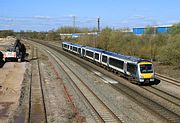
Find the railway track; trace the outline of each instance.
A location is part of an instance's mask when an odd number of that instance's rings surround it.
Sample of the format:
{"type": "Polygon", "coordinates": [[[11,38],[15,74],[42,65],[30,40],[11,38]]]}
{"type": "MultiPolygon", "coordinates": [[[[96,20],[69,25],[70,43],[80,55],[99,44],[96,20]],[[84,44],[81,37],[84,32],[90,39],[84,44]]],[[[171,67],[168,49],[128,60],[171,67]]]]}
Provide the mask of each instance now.
{"type": "MultiPolygon", "coordinates": [[[[180,80],[177,80],[173,78],[165,76],[166,75],[160,75],[162,74],[155,73],[156,77],[157,78],[161,80],[163,80],[167,82],[175,85],[180,86],[180,80]]],[[[33,40],[34,41],[49,47],[55,49],[57,51],[61,51],[60,48],[61,47],[55,46],[54,46],[50,44],[47,42],[44,43],[44,42],[33,40]]]]}
{"type": "Polygon", "coordinates": [[[30,89],[29,100],[29,108],[28,119],[28,123],[47,123],[46,106],[45,108],[44,94],[42,84],[42,75],[38,58],[38,53],[37,49],[33,49],[33,53],[31,73],[30,89]]]}
{"type": "Polygon", "coordinates": [[[167,101],[172,103],[172,104],[177,106],[180,107],[180,97],[174,95],[166,92],[166,91],[160,89],[153,86],[152,87],[150,86],[151,87],[148,86],[146,87],[141,87],[144,89],[150,92],[151,93],[152,93],[158,96],[167,101]]]}
{"type": "Polygon", "coordinates": [[[164,122],[175,123],[179,123],[180,119],[180,118],[179,114],[177,114],[174,112],[165,107],[164,107],[160,104],[155,101],[153,97],[152,99],[147,97],[143,94],[138,92],[137,91],[130,88],[120,83],[121,84],[115,85],[111,84],[112,87],[118,91],[120,91],[126,95],[131,99],[135,101],[135,102],[143,107],[145,107],[147,110],[155,115],[159,116],[163,121],[164,119],[164,122]]]}
{"type": "Polygon", "coordinates": [[[155,77],[166,82],[170,83],[179,87],[180,87],[180,81],[170,77],[167,77],[167,76],[156,73],[155,75],[157,76],[155,77]]]}
{"type": "MultiPolygon", "coordinates": [[[[160,104],[162,103],[158,103],[159,99],[158,101],[152,99],[155,99],[150,97],[146,97],[143,93],[143,91],[137,90],[132,88],[125,84],[122,84],[121,81],[119,85],[118,83],[118,86],[111,84],[113,88],[117,90],[122,92],[130,98],[135,101],[139,104],[146,108],[151,112],[158,115],[160,117],[166,122],[180,123],[178,122],[180,122],[179,107],[179,98],[174,97],[174,96],[167,93],[163,92],[163,90],[159,90],[153,87],[149,89],[149,86],[148,88],[142,87],[141,90],[143,89],[147,91],[149,91],[149,93],[152,93],[157,96],[157,97],[165,100],[178,108],[179,109],[175,111],[171,110],[175,108],[173,107],[167,107],[163,105],[160,104]],[[140,93],[141,91],[142,93],[140,93]]],[[[100,70],[99,67],[89,64],[84,63],[83,60],[78,59],[80,58],[73,57],[73,55],[69,54],[66,53],[53,46],[51,46],[49,47],[57,51],[71,59],[72,61],[77,62],[81,62],[81,64],[80,65],[88,70],[90,67],[102,73],[106,73],[104,74],[111,77],[110,78],[114,79],[118,81],[119,81],[119,77],[115,75],[113,75],[105,74],[109,72],[103,72],[103,70],[100,70]]],[[[91,71],[90,69],[89,71],[91,71]]],[[[173,83],[175,83],[174,81],[173,83]]]]}
{"type": "MultiPolygon", "coordinates": [[[[89,105],[92,109],[94,113],[93,116],[97,122],[108,123],[120,123],[122,122],[118,116],[111,111],[111,109],[102,101],[101,100],[85,83],[82,79],[77,76],[63,61],[54,54],[53,56],[56,61],[59,65],[65,72],[70,79],[74,84],[75,86],[79,91],[85,100],[89,105]]],[[[52,52],[49,54],[53,54],[52,52]]]]}

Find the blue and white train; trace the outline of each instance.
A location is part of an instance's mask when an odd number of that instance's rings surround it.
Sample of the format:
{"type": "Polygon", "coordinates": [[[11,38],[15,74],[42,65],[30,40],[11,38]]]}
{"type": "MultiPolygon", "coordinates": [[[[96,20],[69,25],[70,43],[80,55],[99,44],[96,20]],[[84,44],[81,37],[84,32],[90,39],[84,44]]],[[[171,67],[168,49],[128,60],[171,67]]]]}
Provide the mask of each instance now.
{"type": "Polygon", "coordinates": [[[154,67],[152,63],[152,62],[143,59],[130,56],[127,56],[119,54],[112,52],[107,51],[100,49],[95,48],[72,43],[70,42],[62,42],[62,48],[65,50],[80,56],[86,59],[94,62],[106,68],[107,69],[112,71],[118,74],[125,76],[130,79],[132,80],[130,81],[136,82],[140,84],[147,83],[151,83],[155,81],[154,67]]]}

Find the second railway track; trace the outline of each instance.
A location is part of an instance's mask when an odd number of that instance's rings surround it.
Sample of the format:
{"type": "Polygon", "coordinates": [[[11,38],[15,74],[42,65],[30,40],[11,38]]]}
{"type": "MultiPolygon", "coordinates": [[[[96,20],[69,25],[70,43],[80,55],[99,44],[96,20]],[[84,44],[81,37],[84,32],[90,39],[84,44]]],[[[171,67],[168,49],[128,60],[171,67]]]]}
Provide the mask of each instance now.
{"type": "Polygon", "coordinates": [[[28,123],[47,123],[47,119],[45,103],[43,90],[42,79],[42,75],[38,58],[38,52],[36,48],[34,48],[33,51],[32,63],[31,74],[30,88],[29,103],[29,108],[28,123]]]}
{"type": "MultiPolygon", "coordinates": [[[[102,101],[101,100],[81,79],[60,59],[54,54],[53,56],[56,61],[65,72],[66,72],[68,76],[83,96],[86,101],[90,106],[93,110],[95,114],[94,113],[94,117],[97,122],[116,123],[121,123],[122,121],[117,115],[113,113],[109,107],[102,101]]],[[[53,54],[52,51],[51,54],[53,54]]]]}
{"type": "MultiPolygon", "coordinates": [[[[126,87],[125,88],[126,91],[123,92],[128,93],[126,92],[130,93],[129,97],[134,99],[133,100],[135,99],[138,103],[142,104],[150,110],[151,110],[150,112],[154,113],[160,116],[165,119],[166,122],[170,122],[179,123],[180,120],[179,111],[175,111],[175,112],[171,110],[171,107],[167,108],[167,107],[162,106],[155,101],[157,100],[150,100],[152,99],[148,97],[148,99],[142,92],[142,94],[135,92],[138,90],[134,90],[128,87],[128,91],[127,92],[127,87],[126,87]]],[[[72,60],[76,62],[81,62],[84,60],[80,60],[79,58],[76,58],[72,55],[68,53],[65,53],[61,50],[56,48],[56,47],[51,46],[49,47],[57,51],[62,53],[62,54],[66,56],[72,60]],[[69,57],[72,56],[73,58],[69,57]]],[[[157,93],[161,94],[158,98],[163,98],[165,97],[163,96],[168,94],[162,94],[159,93],[162,93],[164,92],[159,92],[158,90],[155,92],[153,93],[157,93]]],[[[88,69],[88,66],[92,63],[89,63],[85,65],[84,64],[86,63],[83,63],[80,65],[88,69]]],[[[112,75],[114,79],[115,78],[118,81],[119,76],[112,75]]],[[[178,101],[179,103],[179,99],[177,99],[177,102],[175,99],[176,104],[175,105],[177,104],[179,110],[178,101]]],[[[116,88],[117,92],[119,90],[123,90],[121,89],[125,87],[122,87],[120,88],[116,88]]],[[[168,95],[168,97],[170,101],[173,97],[173,95],[171,98],[171,95],[168,95]]],[[[95,67],[96,70],[99,71],[99,67],[95,67]]],[[[128,85],[123,85],[123,86],[127,86],[128,85]]],[[[141,88],[140,93],[142,90],[141,88]]],[[[93,67],[92,67],[93,69],[95,68],[93,67]]]]}
{"type": "Polygon", "coordinates": [[[156,73],[156,78],[157,78],[166,82],[170,83],[179,87],[180,87],[180,81],[170,77],[167,77],[167,76],[156,73]]]}

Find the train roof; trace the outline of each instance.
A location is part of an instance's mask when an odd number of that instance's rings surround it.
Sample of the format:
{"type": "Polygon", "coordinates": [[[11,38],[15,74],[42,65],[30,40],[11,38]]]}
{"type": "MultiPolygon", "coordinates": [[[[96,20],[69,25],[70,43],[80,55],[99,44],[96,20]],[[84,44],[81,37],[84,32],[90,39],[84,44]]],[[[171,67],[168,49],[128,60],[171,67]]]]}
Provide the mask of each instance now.
{"type": "Polygon", "coordinates": [[[111,56],[123,59],[134,62],[136,62],[149,61],[144,59],[143,59],[131,56],[127,56],[113,52],[105,51],[103,53],[111,56]]]}
{"type": "Polygon", "coordinates": [[[86,46],[85,48],[91,50],[98,52],[104,52],[104,50],[102,49],[95,48],[86,46]]]}
{"type": "Polygon", "coordinates": [[[62,42],[65,44],[70,44],[74,46],[80,47],[84,47],[86,49],[92,50],[93,51],[100,52],[104,54],[108,55],[122,59],[124,59],[130,61],[139,63],[140,62],[144,61],[151,62],[148,60],[139,58],[132,56],[127,56],[113,52],[102,50],[104,49],[93,48],[95,47],[84,46],[79,44],[75,44],[71,42],[62,42]]]}
{"type": "Polygon", "coordinates": [[[82,47],[83,47],[83,45],[77,44],[75,44],[71,42],[63,42],[63,44],[69,44],[73,46],[82,47]]]}
{"type": "Polygon", "coordinates": [[[63,42],[63,44],[74,44],[71,42],[63,42]]]}
{"type": "Polygon", "coordinates": [[[82,47],[82,45],[78,44],[74,44],[72,43],[71,45],[79,47],[82,47]]]}

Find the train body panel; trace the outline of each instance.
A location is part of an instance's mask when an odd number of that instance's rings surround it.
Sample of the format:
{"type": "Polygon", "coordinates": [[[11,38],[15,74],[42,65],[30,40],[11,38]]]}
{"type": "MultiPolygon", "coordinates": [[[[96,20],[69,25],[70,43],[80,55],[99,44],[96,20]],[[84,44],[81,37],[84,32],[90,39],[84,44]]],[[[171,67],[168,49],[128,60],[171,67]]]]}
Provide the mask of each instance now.
{"type": "Polygon", "coordinates": [[[101,63],[101,54],[103,53],[95,51],[94,54],[94,58],[95,62],[101,63]]]}
{"type": "Polygon", "coordinates": [[[79,45],[80,44],[74,44],[70,42],[63,42],[62,47],[63,45],[63,49],[78,55],[96,63],[99,63],[102,67],[102,65],[114,71],[122,74],[132,78],[134,80],[140,83],[146,83],[153,82],[155,79],[154,72],[154,68],[153,64],[149,61],[131,56],[127,56],[112,52],[106,51],[104,50],[91,47],[79,45]]]}
{"type": "Polygon", "coordinates": [[[88,47],[84,47],[85,53],[85,55],[84,56],[96,62],[101,63],[101,55],[103,50],[95,48],[88,47]]]}
{"type": "Polygon", "coordinates": [[[82,45],[76,44],[71,44],[72,48],[72,52],[76,54],[81,55],[81,53],[82,45]]]}
{"type": "Polygon", "coordinates": [[[138,69],[139,67],[138,72],[140,73],[139,76],[139,82],[148,82],[146,83],[150,82],[153,82],[155,78],[154,75],[155,74],[154,71],[154,67],[152,63],[150,62],[140,62],[138,65],[138,69]]]}
{"type": "Polygon", "coordinates": [[[109,67],[113,69],[121,72],[122,73],[124,73],[124,63],[123,59],[113,56],[110,56],[109,54],[108,59],[108,67],[109,67]]]}
{"type": "Polygon", "coordinates": [[[136,78],[136,80],[137,80],[139,73],[137,70],[138,70],[138,67],[136,63],[128,61],[126,61],[125,64],[124,70],[126,75],[130,76],[134,78],[136,78]]]}
{"type": "Polygon", "coordinates": [[[95,49],[94,52],[94,58],[95,62],[101,63],[101,58],[103,50],[101,50],[95,49]]]}
{"type": "Polygon", "coordinates": [[[101,64],[107,66],[109,66],[109,63],[108,65],[109,61],[109,56],[106,54],[102,53],[101,56],[101,64]]]}
{"type": "Polygon", "coordinates": [[[69,42],[63,42],[62,45],[63,49],[68,50],[70,49],[70,45],[73,43],[69,42]]]}
{"type": "Polygon", "coordinates": [[[94,60],[94,51],[90,49],[85,48],[85,57],[91,60],[94,60]]]}

